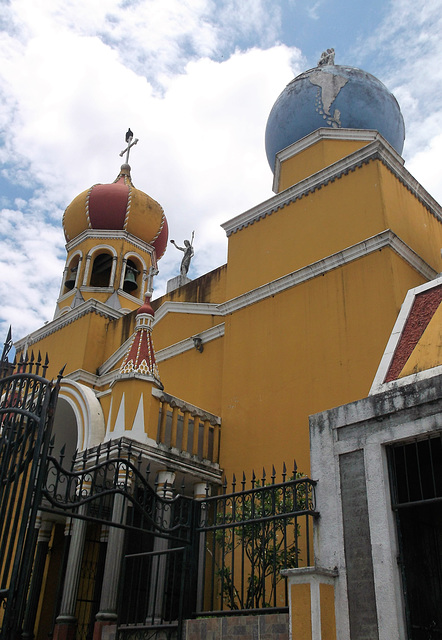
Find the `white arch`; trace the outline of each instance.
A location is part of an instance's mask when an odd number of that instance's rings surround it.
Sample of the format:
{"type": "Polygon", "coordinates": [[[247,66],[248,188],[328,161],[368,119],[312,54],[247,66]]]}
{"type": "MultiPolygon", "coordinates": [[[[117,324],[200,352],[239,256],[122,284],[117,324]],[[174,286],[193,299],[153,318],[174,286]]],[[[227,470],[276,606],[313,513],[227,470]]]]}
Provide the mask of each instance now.
{"type": "Polygon", "coordinates": [[[80,451],[98,445],[103,441],[105,434],[105,422],[102,408],[92,389],[74,381],[65,378],[61,382],[59,394],[59,398],[64,400],[69,404],[73,411],[75,416],[77,429],[77,450],[80,451]]]}
{"type": "Polygon", "coordinates": [[[89,278],[90,265],[94,257],[97,252],[105,252],[109,251],[112,257],[113,263],[110,277],[109,286],[112,286],[115,278],[116,265],[118,254],[115,248],[110,245],[106,244],[99,244],[90,249],[86,256],[86,263],[84,275],[83,280],[83,286],[87,286],[89,278]]]}

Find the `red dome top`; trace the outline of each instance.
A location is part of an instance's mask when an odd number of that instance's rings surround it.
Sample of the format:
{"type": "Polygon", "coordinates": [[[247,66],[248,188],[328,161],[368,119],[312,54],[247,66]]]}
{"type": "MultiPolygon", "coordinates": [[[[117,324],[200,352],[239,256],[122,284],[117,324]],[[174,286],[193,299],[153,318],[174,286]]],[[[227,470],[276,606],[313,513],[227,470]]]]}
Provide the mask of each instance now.
{"type": "Polygon", "coordinates": [[[143,192],[134,187],[131,180],[129,165],[125,164],[121,168],[120,173],[114,183],[108,184],[97,184],[78,195],[66,209],[63,218],[63,225],[66,241],[71,240],[87,229],[106,230],[124,230],[138,238],[154,246],[158,260],[164,254],[168,239],[168,227],[162,206],[143,192]]]}

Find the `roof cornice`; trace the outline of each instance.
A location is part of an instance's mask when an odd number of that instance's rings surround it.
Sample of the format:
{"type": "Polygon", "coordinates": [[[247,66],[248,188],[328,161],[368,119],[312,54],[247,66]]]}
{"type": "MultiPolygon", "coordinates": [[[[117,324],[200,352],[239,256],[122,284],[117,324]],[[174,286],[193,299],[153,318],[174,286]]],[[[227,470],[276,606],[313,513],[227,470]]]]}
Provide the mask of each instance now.
{"type": "Polygon", "coordinates": [[[88,239],[115,240],[124,240],[138,249],[146,252],[152,254],[154,250],[153,246],[150,244],[141,240],[132,234],[124,230],[104,230],[86,229],[73,239],[67,242],[65,246],[67,252],[71,251],[88,239]]]}
{"type": "Polygon", "coordinates": [[[337,140],[370,142],[380,139],[403,166],[404,160],[380,133],[376,130],[354,129],[343,128],[339,129],[324,128],[320,128],[277,153],[275,161],[275,168],[273,184],[273,191],[277,194],[282,163],[313,145],[322,140],[337,140]]]}
{"type": "Polygon", "coordinates": [[[403,160],[380,135],[369,144],[314,174],[306,178],[289,188],[221,225],[228,236],[268,216],[289,204],[313,192],[370,162],[379,159],[419,201],[437,218],[442,222],[442,208],[437,202],[408,171],[402,164],[403,160]]]}
{"type": "Polygon", "coordinates": [[[91,299],[68,311],[57,318],[47,323],[42,327],[14,343],[17,350],[21,350],[26,346],[28,347],[37,342],[68,325],[80,318],[88,314],[93,313],[102,316],[111,320],[116,320],[127,314],[123,312],[114,309],[95,299],[91,299]]]}

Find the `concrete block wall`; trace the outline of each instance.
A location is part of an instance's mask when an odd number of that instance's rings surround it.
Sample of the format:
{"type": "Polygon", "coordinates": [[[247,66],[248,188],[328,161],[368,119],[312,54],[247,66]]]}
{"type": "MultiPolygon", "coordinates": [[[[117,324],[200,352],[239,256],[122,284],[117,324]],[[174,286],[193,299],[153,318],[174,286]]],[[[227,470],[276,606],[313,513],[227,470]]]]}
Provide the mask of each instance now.
{"type": "Polygon", "coordinates": [[[227,640],[231,639],[240,640],[289,640],[289,617],[288,613],[281,613],[277,614],[219,617],[197,619],[184,621],[184,640],[227,640]]]}

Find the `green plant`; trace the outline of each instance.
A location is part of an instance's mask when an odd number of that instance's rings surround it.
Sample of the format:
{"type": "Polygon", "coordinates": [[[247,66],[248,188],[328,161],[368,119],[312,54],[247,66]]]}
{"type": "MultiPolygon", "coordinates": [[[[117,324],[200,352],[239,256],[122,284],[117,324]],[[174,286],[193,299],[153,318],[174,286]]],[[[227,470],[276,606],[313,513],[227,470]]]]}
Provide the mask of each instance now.
{"type": "MultiPolygon", "coordinates": [[[[216,524],[221,526],[215,530],[216,554],[216,572],[219,582],[220,594],[225,604],[232,610],[263,608],[277,605],[277,586],[282,579],[281,569],[298,566],[300,558],[299,549],[300,526],[298,522],[299,513],[308,509],[306,494],[307,483],[291,480],[281,484],[268,484],[261,486],[257,481],[253,490],[240,492],[223,498],[218,505],[216,516],[216,524]]],[[[304,477],[302,473],[296,473],[296,479],[304,477]]]]}

